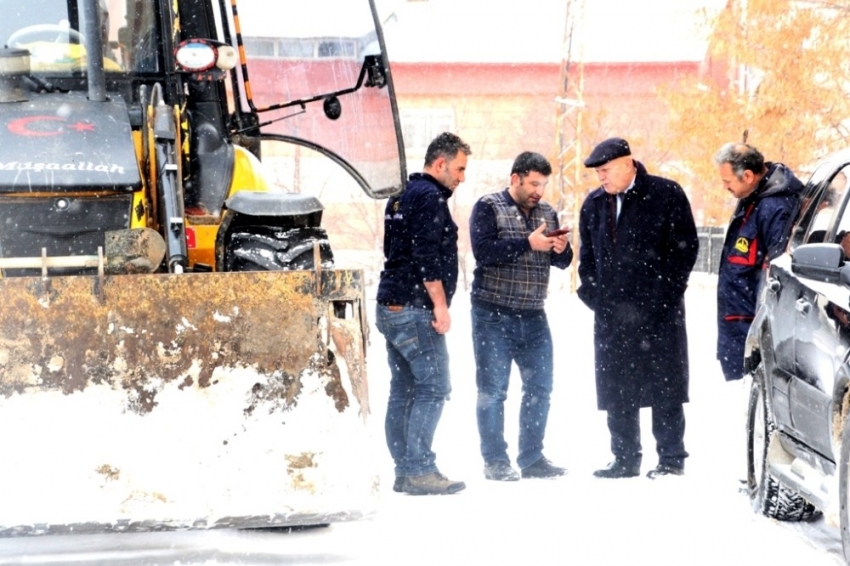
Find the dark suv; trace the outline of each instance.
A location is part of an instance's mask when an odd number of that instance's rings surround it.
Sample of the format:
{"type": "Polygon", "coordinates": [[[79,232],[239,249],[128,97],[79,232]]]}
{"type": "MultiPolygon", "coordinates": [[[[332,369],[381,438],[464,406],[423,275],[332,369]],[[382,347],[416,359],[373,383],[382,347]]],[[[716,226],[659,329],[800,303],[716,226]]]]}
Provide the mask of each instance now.
{"type": "Polygon", "coordinates": [[[850,404],[850,260],[850,213],[848,183],[850,176],[850,150],[843,150],[820,164],[807,184],[785,253],[770,263],[762,292],[761,305],[748,335],[745,366],[753,379],[747,416],[748,486],[754,509],[770,517],[782,520],[808,520],[822,513],[833,516],[839,512],[845,558],[850,562],[850,523],[847,510],[850,496],[850,424],[846,421],[850,404]]]}

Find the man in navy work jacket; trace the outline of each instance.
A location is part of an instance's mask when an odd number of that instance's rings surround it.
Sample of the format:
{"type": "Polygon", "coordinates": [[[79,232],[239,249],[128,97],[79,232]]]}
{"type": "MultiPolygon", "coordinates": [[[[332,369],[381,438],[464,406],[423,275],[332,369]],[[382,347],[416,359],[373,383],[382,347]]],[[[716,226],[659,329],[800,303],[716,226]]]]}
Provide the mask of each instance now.
{"type": "Polygon", "coordinates": [[[553,343],[544,307],[551,265],[564,270],[573,258],[565,230],[558,231],[557,215],[549,204],[541,200],[552,170],[546,158],[538,153],[524,152],[516,158],[512,167],[509,187],[503,191],[483,196],[474,206],[470,220],[471,243],[476,265],[472,289],[472,328],[478,393],[477,418],[486,480],[515,481],[521,477],[511,466],[504,437],[504,408],[512,362],[516,362],[523,384],[517,464],[523,478],[550,478],[565,474],[566,470],[551,463],[542,453],[553,382],[553,343]]]}
{"type": "Polygon", "coordinates": [[[745,340],[756,310],[763,267],[783,251],[789,235],[791,220],[796,211],[804,186],[786,166],[780,163],[766,163],[763,156],[755,147],[740,143],[726,143],[714,157],[724,188],[739,200],[730,222],[725,239],[720,262],[717,291],[718,336],[717,353],[725,379],[729,382],[743,378],[745,340]]]}
{"type": "Polygon", "coordinates": [[[395,464],[394,491],[417,495],[456,493],[466,487],[463,482],[450,480],[439,472],[431,446],[444,404],[450,392],[449,362],[445,336],[451,325],[449,309],[458,279],[458,228],[451,216],[447,202],[459,184],[464,181],[470,147],[454,134],[444,132],[431,142],[426,151],[423,173],[412,173],[404,193],[388,200],[385,213],[384,264],[377,294],[376,328],[385,336],[391,376],[390,391],[385,424],[386,441],[395,464]]]}
{"type": "Polygon", "coordinates": [[[583,164],[595,169],[601,185],[587,196],[580,211],[579,297],[594,313],[595,368],[598,408],[606,411],[614,461],[593,474],[601,478],[625,478],[639,475],[642,458],[639,413],[641,407],[652,407],[652,428],[659,464],[646,476],[682,475],[687,454],[684,444],[685,421],[683,403],[688,401],[689,374],[684,296],[689,276],[698,254],[698,238],[689,202],[682,188],[674,181],[648,174],[644,166],[633,159],[627,140],[612,137],[598,144],[583,164]]]}

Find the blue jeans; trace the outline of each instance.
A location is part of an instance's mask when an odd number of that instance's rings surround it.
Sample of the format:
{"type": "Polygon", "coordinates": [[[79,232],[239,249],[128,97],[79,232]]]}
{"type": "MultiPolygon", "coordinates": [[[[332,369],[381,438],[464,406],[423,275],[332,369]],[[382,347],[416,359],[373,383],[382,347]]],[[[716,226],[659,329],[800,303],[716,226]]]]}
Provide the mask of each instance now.
{"type": "Polygon", "coordinates": [[[495,306],[475,304],[472,308],[472,328],[478,393],[477,420],[481,443],[481,453],[486,464],[510,461],[507,455],[507,444],[504,438],[504,403],[507,393],[512,362],[516,362],[522,381],[522,400],[520,413],[519,451],[516,463],[521,469],[532,465],[542,457],[543,443],[550,405],[550,396],[553,385],[553,348],[551,335],[545,311],[504,311],[495,306]]]}
{"type": "Polygon", "coordinates": [[[422,475],[438,471],[435,461],[436,456],[431,448],[435,432],[446,399],[450,392],[449,362],[445,336],[437,333],[431,325],[432,311],[420,308],[406,307],[399,311],[391,311],[385,305],[378,305],[376,311],[376,327],[385,337],[389,364],[391,372],[390,392],[385,423],[385,431],[388,447],[395,464],[396,477],[422,475]]]}

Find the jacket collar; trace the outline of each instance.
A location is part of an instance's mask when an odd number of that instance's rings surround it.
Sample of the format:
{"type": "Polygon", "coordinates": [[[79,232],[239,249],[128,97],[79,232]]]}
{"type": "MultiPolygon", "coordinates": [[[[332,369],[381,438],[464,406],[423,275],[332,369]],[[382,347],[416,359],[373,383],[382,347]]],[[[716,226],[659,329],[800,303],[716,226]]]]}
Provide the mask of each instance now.
{"type": "Polygon", "coordinates": [[[412,173],[409,177],[409,181],[421,180],[427,182],[436,186],[447,200],[453,195],[453,191],[441,183],[435,178],[427,173],[419,172],[417,173],[412,173]]]}
{"type": "Polygon", "coordinates": [[[757,201],[769,196],[773,196],[781,194],[795,194],[799,191],[794,181],[795,179],[792,172],[784,165],[780,163],[772,163],[768,162],[766,165],[767,170],[756,189],[753,193],[744,199],[748,202],[753,201],[757,201]]]}

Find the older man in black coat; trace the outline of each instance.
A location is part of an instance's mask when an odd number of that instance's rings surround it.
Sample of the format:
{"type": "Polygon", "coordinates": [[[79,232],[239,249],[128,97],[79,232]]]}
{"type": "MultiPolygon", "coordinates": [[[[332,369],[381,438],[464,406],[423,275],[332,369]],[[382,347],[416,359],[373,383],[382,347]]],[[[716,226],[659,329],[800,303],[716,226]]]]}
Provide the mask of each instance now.
{"type": "Polygon", "coordinates": [[[578,293],[582,301],[594,311],[595,364],[598,408],[606,411],[614,461],[593,475],[603,478],[625,478],[639,475],[642,456],[640,437],[639,411],[641,407],[652,407],[652,425],[659,462],[646,476],[652,478],[662,475],[682,475],[687,454],[684,445],[685,422],[683,404],[688,401],[688,361],[684,298],[685,289],[698,252],[698,238],[689,202],[682,188],[671,180],[648,174],[644,166],[633,159],[627,141],[620,138],[611,138],[600,143],[585,161],[585,166],[596,169],[601,186],[590,193],[582,205],[579,228],[581,240],[579,271],[581,282],[578,293]]]}

